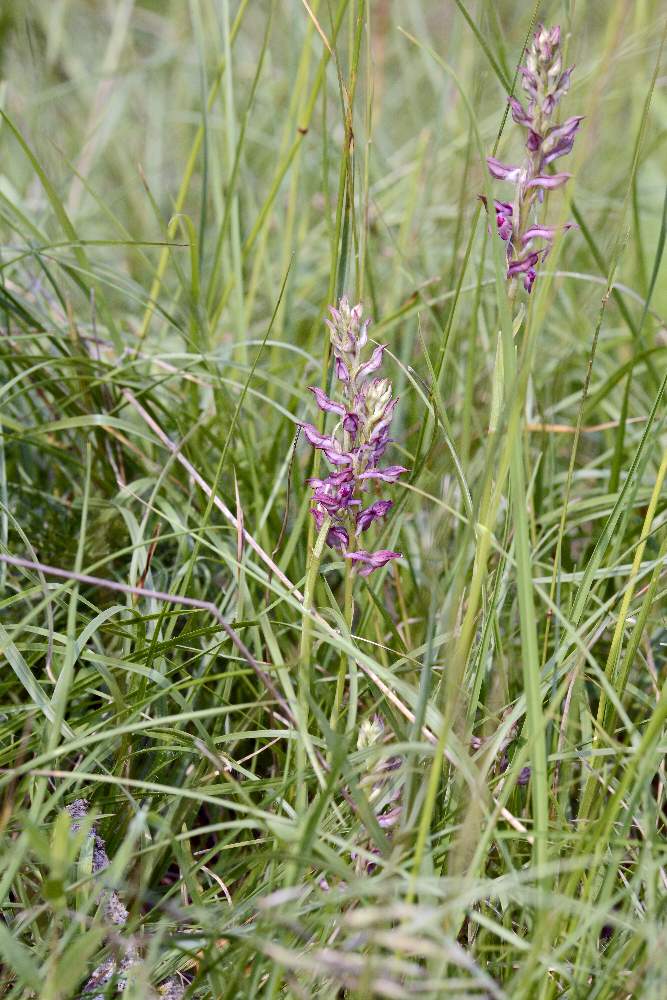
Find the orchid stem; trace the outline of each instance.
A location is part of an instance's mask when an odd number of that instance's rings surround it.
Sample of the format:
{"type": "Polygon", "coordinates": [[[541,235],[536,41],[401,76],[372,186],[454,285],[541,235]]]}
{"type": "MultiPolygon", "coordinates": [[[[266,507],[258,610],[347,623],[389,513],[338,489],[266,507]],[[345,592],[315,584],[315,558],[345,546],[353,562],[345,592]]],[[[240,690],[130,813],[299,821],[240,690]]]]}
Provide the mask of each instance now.
{"type": "MultiPolygon", "coordinates": [[[[312,645],[312,623],[311,612],[313,608],[315,588],[323,551],[327,534],[331,525],[331,518],[325,517],[319,532],[308,564],[304,588],[304,595],[301,638],[299,658],[298,692],[299,706],[299,726],[305,734],[308,728],[310,687],[312,671],[311,667],[312,645]]],[[[304,816],[308,802],[305,778],[306,760],[306,749],[304,740],[300,738],[297,742],[296,760],[297,768],[297,784],[296,801],[298,814],[304,816]]]]}
{"type": "MultiPolygon", "coordinates": [[[[352,663],[346,654],[342,652],[341,656],[334,703],[330,720],[331,729],[336,733],[342,709],[346,677],[349,663],[352,670],[352,663]]],[[[352,628],[354,611],[353,592],[353,586],[354,580],[352,563],[348,560],[345,566],[344,591],[344,606],[343,611],[344,621],[347,629],[351,634],[352,628]]],[[[354,551],[354,536],[352,536],[348,552],[354,551]]]]}

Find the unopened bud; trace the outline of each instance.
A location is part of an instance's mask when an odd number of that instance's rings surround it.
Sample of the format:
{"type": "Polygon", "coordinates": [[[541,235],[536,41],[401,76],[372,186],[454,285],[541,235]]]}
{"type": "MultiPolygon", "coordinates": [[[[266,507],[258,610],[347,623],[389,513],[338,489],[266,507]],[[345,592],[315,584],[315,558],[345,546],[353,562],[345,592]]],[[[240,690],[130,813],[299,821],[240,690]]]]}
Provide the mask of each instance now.
{"type": "Polygon", "coordinates": [[[368,425],[373,425],[383,418],[387,406],[391,400],[392,392],[392,384],[389,379],[384,378],[380,379],[376,379],[366,384],[364,399],[364,408],[368,425]]]}
{"type": "Polygon", "coordinates": [[[360,727],[357,742],[357,750],[364,750],[374,746],[382,740],[384,733],[384,724],[381,718],[376,714],[372,720],[364,720],[360,727]]]}

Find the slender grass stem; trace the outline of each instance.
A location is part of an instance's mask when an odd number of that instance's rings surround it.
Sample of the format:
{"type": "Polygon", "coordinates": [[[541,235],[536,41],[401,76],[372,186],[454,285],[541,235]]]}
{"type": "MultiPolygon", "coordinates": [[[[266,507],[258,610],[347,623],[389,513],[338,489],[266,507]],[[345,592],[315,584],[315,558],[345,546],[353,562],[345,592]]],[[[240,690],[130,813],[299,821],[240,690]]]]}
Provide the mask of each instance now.
{"type": "MultiPolygon", "coordinates": [[[[309,714],[313,671],[312,658],[312,620],[310,614],[314,608],[315,592],[321,561],[326,539],[331,523],[328,517],[323,521],[308,562],[304,588],[304,614],[302,618],[299,655],[298,690],[301,728],[307,733],[309,714]]],[[[304,816],[308,800],[308,789],[305,779],[306,757],[306,747],[300,739],[297,744],[296,763],[296,801],[298,814],[304,816]]]]}

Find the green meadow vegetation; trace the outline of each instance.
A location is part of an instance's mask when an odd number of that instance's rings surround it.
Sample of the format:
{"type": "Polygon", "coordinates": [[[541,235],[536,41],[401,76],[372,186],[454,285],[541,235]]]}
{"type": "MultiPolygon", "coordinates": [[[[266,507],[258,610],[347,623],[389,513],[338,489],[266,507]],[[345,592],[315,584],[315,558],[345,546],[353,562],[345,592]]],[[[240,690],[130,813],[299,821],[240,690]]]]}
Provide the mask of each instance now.
{"type": "Polygon", "coordinates": [[[4,0],[0,22],[0,997],[199,1000],[410,997],[494,1000],[664,1000],[667,995],[667,403],[667,52],[667,8],[655,0],[4,0]],[[309,385],[334,392],[327,309],[345,296],[371,319],[368,349],[386,344],[381,372],[398,398],[385,462],[409,469],[395,484],[367,480],[369,497],[393,499],[393,509],[368,529],[369,547],[402,554],[368,575],[326,540],[311,516],[310,477],[324,474],[325,457],[304,439],[303,421],[331,431],[336,420],[318,410],[309,385]],[[526,136],[508,113],[507,94],[525,98],[519,69],[539,23],[560,26],[565,64],[576,66],[557,116],[584,116],[572,152],[555,167],[573,176],[538,209],[559,231],[530,293],[506,281],[503,243],[484,207],[512,190],[488,174],[486,156],[519,163],[526,136]]]}

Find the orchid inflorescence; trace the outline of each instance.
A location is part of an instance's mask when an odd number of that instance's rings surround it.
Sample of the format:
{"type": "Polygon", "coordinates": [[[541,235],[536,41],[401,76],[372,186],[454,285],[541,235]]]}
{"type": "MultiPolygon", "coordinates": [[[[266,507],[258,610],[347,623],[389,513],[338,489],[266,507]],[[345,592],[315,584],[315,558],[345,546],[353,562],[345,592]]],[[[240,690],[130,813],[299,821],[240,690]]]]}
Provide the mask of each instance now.
{"type": "Polygon", "coordinates": [[[331,547],[341,549],[346,558],[355,562],[361,575],[366,576],[393,559],[400,558],[400,553],[388,550],[370,551],[350,545],[376,521],[386,516],[393,505],[391,500],[377,499],[365,506],[373,482],[395,483],[406,469],[399,465],[381,467],[379,463],[390,441],[389,430],[398,398],[392,398],[392,382],[385,378],[369,378],[381,367],[385,345],[377,345],[367,360],[362,360],[363,349],[367,345],[369,320],[362,321],[362,304],[351,307],[347,299],[342,297],[338,308],[330,307],[331,319],[327,320],[334,357],[335,375],[339,384],[338,399],[332,399],[319,387],[309,387],[321,411],[334,414],[340,418],[331,436],[322,433],[311,423],[302,423],[305,435],[312,446],[320,451],[333,470],[324,478],[312,478],[307,481],[313,489],[311,512],[319,531],[326,522],[329,526],[326,541],[331,547]]]}
{"type": "MultiPolygon", "coordinates": [[[[571,117],[561,124],[553,123],[553,117],[560,100],[568,92],[573,67],[563,70],[559,26],[548,29],[539,25],[527,54],[526,65],[520,68],[523,88],[527,95],[527,107],[514,97],[508,98],[514,122],[527,129],[526,157],[521,165],[505,165],[493,157],[486,158],[491,177],[513,183],[516,191],[513,202],[495,201],[496,224],[500,237],[507,242],[508,280],[513,280],[522,274],[525,290],[530,292],[536,276],[536,266],[548,253],[556,231],[555,227],[545,225],[536,218],[536,209],[543,200],[544,191],[559,188],[567,182],[571,173],[546,173],[546,168],[560,157],[570,153],[583,116],[571,117]],[[544,241],[546,246],[535,249],[536,240],[544,241]]],[[[564,228],[573,228],[569,222],[564,228]]]]}

